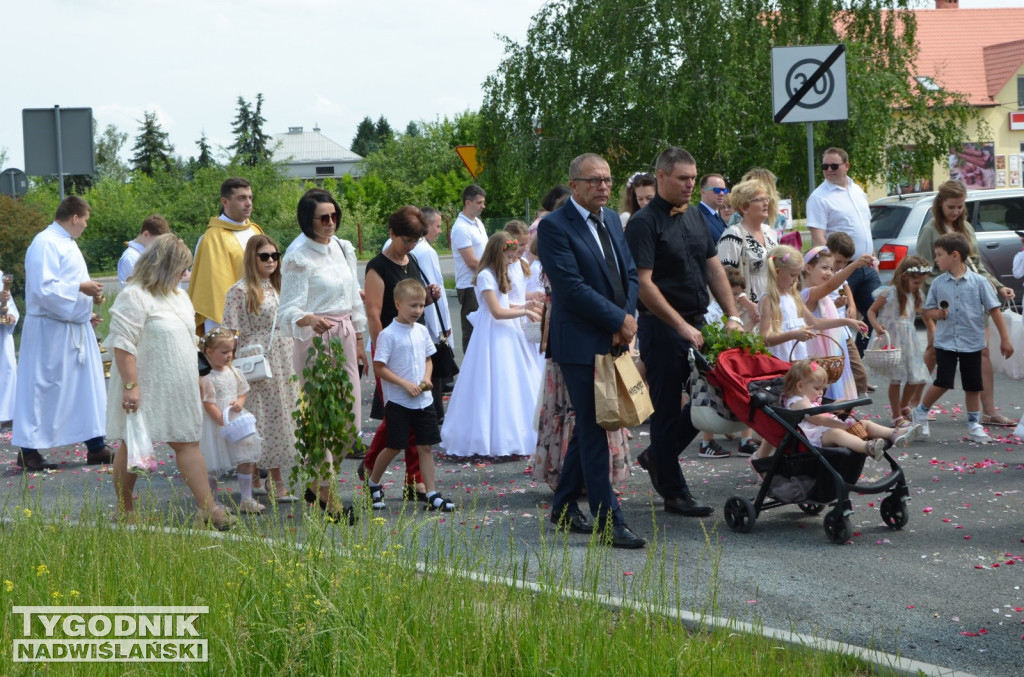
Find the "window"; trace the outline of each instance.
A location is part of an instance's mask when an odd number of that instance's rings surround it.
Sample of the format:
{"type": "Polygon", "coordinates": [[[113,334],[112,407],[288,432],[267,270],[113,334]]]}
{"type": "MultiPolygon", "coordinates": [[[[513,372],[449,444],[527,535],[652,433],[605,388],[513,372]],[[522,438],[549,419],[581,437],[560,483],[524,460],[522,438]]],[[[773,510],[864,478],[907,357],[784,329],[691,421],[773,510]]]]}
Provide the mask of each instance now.
{"type": "Polygon", "coordinates": [[[335,166],[318,166],[314,169],[317,176],[333,176],[335,172],[335,166]]]}
{"type": "Polygon", "coordinates": [[[1024,109],[1024,76],[1018,76],[1017,80],[1018,98],[1017,108],[1024,109]]]}
{"type": "Polygon", "coordinates": [[[975,226],[977,231],[987,232],[1013,230],[1024,230],[1024,198],[1013,198],[1001,200],[980,200],[978,206],[978,218],[975,226]]]}

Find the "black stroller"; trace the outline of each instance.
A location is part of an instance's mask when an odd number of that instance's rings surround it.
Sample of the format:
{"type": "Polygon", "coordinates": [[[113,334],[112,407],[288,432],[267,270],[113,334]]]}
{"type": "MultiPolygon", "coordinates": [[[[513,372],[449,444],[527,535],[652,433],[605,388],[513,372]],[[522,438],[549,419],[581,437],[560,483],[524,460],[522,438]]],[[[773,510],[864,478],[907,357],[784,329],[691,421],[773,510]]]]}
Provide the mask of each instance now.
{"type": "Polygon", "coordinates": [[[767,458],[753,460],[754,469],[764,478],[754,502],[736,494],[727,500],[724,509],[725,521],[732,530],[743,533],[751,531],[758,516],[764,511],[795,503],[805,514],[816,515],[831,506],[824,518],[825,534],[834,543],[845,544],[852,536],[850,491],[861,494],[889,493],[880,503],[880,517],[889,528],[900,529],[908,522],[909,493],[902,468],[887,452],[884,457],[892,471],[876,483],[858,484],[867,456],[843,448],[813,447],[798,426],[803,417],[824,413],[849,410],[853,407],[871,404],[871,400],[866,398],[799,410],[787,410],[780,401],[783,380],[791,365],[772,356],[750,353],[742,349],[730,349],[719,354],[716,366],[712,369],[702,357],[697,356],[697,367],[711,386],[718,389],[726,407],[741,421],[751,427],[775,447],[775,452],[767,458]]]}

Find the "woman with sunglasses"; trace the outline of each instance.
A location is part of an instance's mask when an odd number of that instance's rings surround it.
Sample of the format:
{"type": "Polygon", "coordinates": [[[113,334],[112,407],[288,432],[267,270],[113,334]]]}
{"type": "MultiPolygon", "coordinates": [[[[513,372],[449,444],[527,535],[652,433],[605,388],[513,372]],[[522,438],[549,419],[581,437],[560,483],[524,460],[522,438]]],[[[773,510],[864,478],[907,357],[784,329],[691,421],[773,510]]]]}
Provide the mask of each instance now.
{"type": "MultiPolygon", "coordinates": [[[[305,239],[285,255],[282,265],[281,299],[278,320],[279,331],[293,339],[293,365],[301,383],[313,337],[318,334],[326,343],[334,338],[340,339],[344,348],[345,360],[342,366],[348,374],[356,394],[353,406],[354,421],[358,430],[362,422],[361,399],[359,395],[359,371],[367,364],[362,334],[367,330],[367,321],[358,281],[355,249],[350,242],[335,237],[341,209],[328,191],[315,188],[307,191],[297,205],[297,219],[305,239]]],[[[329,479],[321,479],[319,491],[320,504],[332,515],[338,515],[342,509],[329,479]]]]}
{"type": "Polygon", "coordinates": [[[740,216],[739,222],[726,228],[718,244],[718,256],[723,266],[738,269],[747,280],[747,288],[739,301],[740,311],[745,311],[755,322],[759,320],[757,304],[769,287],[768,272],[764,262],[770,251],[778,245],[775,228],[768,224],[771,207],[771,198],[763,183],[757,180],[746,180],[733,187],[729,200],[740,216]]]}
{"type": "Polygon", "coordinates": [[[238,332],[239,357],[247,356],[246,346],[261,345],[273,377],[250,384],[246,408],[256,417],[258,433],[262,439],[262,456],[259,466],[268,470],[276,499],[280,503],[290,503],[298,500],[289,491],[281,469],[288,470],[295,464],[295,424],[291,414],[299,397],[299,385],[290,377],[294,374],[292,340],[277,325],[281,285],[280,252],[277,243],[267,235],[256,235],[247,242],[243,260],[243,277],[227,293],[224,312],[224,325],[238,332]]]}

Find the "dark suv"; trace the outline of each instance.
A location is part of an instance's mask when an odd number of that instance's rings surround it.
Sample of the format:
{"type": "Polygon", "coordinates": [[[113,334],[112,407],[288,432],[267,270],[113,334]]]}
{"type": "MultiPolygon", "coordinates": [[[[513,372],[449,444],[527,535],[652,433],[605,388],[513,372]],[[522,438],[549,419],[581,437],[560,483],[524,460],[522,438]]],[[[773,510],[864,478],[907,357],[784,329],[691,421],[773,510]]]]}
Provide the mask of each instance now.
{"type": "MultiPolygon", "coordinates": [[[[979,251],[986,268],[1004,284],[1014,289],[1019,300],[1022,293],[1022,281],[1014,278],[1012,272],[1013,257],[1022,249],[1021,238],[1015,231],[1024,232],[1024,189],[969,190],[966,202],[967,218],[976,231],[979,251]]],[[[871,204],[873,244],[879,260],[879,272],[883,284],[888,284],[894,270],[905,256],[917,253],[918,234],[923,226],[933,221],[931,209],[935,192],[885,197],[871,204]]]]}

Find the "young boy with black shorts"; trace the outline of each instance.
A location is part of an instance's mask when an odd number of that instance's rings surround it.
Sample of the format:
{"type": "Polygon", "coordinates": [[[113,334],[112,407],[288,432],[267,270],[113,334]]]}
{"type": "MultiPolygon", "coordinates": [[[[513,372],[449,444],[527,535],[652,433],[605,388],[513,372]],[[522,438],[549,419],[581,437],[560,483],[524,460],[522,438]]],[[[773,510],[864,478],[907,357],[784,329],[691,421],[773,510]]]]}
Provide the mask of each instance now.
{"type": "Polygon", "coordinates": [[[374,373],[381,381],[387,427],[386,446],[376,459],[368,481],[374,510],[385,509],[384,493],[380,482],[389,464],[408,443],[411,434],[415,442],[427,498],[427,510],[452,511],[456,506],[441,496],[435,489],[435,466],[430,446],[441,441],[440,431],[431,393],[431,355],[437,351],[426,327],[417,322],[424,312],[426,289],[417,279],[404,279],[396,285],[393,293],[398,317],[378,334],[374,357],[374,373]]]}
{"type": "Polygon", "coordinates": [[[956,232],[943,235],[934,242],[935,264],[943,272],[932,283],[921,316],[936,321],[934,346],[936,353],[936,379],[925,393],[921,403],[912,412],[913,424],[920,424],[922,437],[929,437],[928,411],[935,402],[954,386],[956,367],[959,362],[962,386],[965,392],[968,417],[968,437],[971,441],[984,444],[993,440],[985,431],[980,420],[982,381],[981,352],[987,347],[985,331],[987,315],[991,317],[1000,337],[1000,351],[1008,359],[1014,352],[1000,308],[1001,304],[990,282],[966,266],[971,247],[966,237],[956,232]]]}

